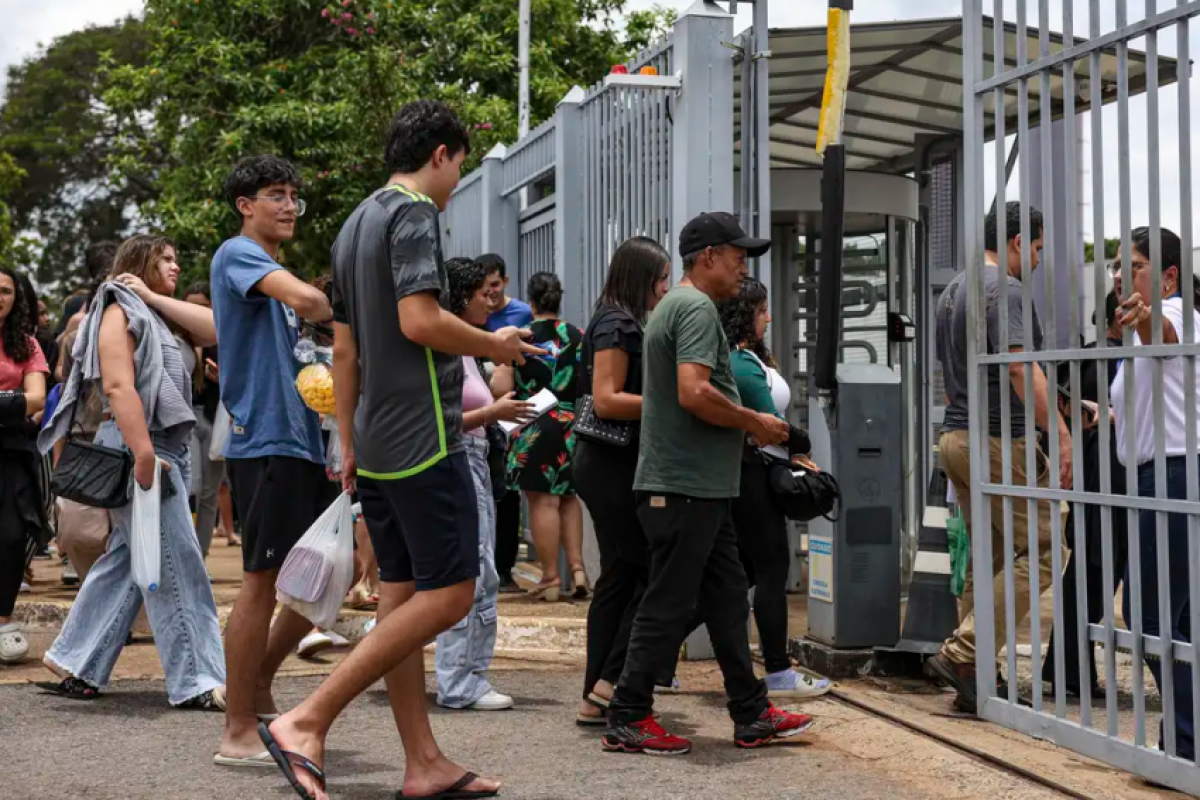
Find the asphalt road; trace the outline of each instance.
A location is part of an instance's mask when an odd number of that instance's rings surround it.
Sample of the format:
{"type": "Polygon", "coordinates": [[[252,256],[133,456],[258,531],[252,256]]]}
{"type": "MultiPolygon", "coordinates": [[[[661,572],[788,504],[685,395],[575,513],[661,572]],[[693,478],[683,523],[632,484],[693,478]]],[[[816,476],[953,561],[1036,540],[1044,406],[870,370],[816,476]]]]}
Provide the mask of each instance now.
{"type": "MultiPolygon", "coordinates": [[[[518,708],[489,714],[432,710],[434,728],[445,751],[462,765],[504,780],[503,798],[625,800],[632,798],[885,798],[889,800],[946,795],[927,782],[912,782],[872,762],[823,743],[819,724],[809,743],[780,745],[753,752],[738,751],[731,745],[731,726],[718,693],[684,694],[662,698],[658,706],[672,730],[692,738],[696,747],[690,755],[670,759],[602,753],[595,732],[572,724],[578,677],[573,671],[513,670],[497,674],[496,683],[517,698],[518,708]]],[[[210,764],[223,718],[217,713],[173,711],[167,706],[161,681],[129,681],[113,685],[104,699],[87,703],[42,694],[30,685],[0,686],[0,743],[4,764],[4,797],[16,800],[151,798],[158,800],[198,797],[284,799],[294,796],[276,771],[223,769],[210,764]]],[[[332,798],[361,799],[390,798],[402,781],[402,756],[381,685],[353,704],[331,733],[328,768],[332,798]]],[[[284,678],[276,689],[282,703],[294,703],[315,686],[320,678],[284,678]]],[[[817,702],[809,710],[839,715],[843,726],[855,721],[835,705],[817,702]]],[[[981,767],[956,762],[955,769],[981,767]]]]}

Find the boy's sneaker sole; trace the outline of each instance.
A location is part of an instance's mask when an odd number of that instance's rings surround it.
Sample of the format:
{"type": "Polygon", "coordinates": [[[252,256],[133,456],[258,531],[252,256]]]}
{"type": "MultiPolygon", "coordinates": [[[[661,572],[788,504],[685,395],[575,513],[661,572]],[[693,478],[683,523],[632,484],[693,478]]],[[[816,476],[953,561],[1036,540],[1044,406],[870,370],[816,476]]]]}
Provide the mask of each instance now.
{"type": "Polygon", "coordinates": [[[601,738],[602,749],[606,752],[612,752],[630,754],[642,754],[658,756],[675,756],[690,753],[690,745],[685,749],[674,749],[668,750],[647,748],[638,746],[628,745],[618,740],[610,740],[608,736],[604,734],[601,738]]]}

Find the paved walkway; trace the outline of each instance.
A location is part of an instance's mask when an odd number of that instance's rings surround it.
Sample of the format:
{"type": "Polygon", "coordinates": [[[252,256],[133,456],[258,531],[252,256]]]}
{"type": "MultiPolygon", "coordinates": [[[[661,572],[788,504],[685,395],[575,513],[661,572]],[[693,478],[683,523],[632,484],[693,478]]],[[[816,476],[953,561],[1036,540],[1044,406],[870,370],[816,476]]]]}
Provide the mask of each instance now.
{"type": "MultiPolygon", "coordinates": [[[[602,753],[595,732],[571,724],[579,676],[572,667],[497,669],[494,682],[519,700],[516,710],[491,713],[432,711],[434,729],[448,754],[463,764],[504,781],[502,797],[514,800],[626,800],[648,798],[778,800],[785,798],[1004,798],[1014,800],[1053,797],[1050,792],[844,706],[821,700],[808,705],[821,721],[809,740],[746,753],[731,746],[731,727],[718,692],[692,692],[660,699],[664,721],[696,743],[692,755],[667,759],[602,753]]],[[[168,710],[161,682],[121,682],[107,698],[86,704],[39,694],[32,687],[0,686],[0,728],[7,743],[19,730],[20,746],[5,747],[5,797],[39,800],[80,797],[98,800],[172,800],[176,798],[212,797],[278,800],[292,796],[281,777],[272,770],[236,771],[210,765],[221,727],[220,714],[168,710]]],[[[377,687],[353,704],[331,734],[329,766],[331,796],[340,800],[390,797],[402,782],[402,760],[383,688],[377,687]]],[[[292,704],[314,688],[317,678],[287,678],[279,684],[279,700],[292,704]]]]}

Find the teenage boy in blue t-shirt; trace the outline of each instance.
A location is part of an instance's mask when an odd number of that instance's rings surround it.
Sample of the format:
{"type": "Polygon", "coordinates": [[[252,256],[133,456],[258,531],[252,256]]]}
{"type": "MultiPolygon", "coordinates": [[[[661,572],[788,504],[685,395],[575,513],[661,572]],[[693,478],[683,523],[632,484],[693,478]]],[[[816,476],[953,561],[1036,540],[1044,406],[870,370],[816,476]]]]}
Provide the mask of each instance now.
{"type": "Polygon", "coordinates": [[[226,455],[232,493],[242,522],[244,579],[226,630],[227,690],[226,724],[216,761],[219,765],[261,767],[263,758],[269,759],[257,734],[258,715],[277,713],[270,690],[275,671],[313,626],[307,620],[285,607],[272,627],[277,572],[294,544],[318,517],[329,498],[318,414],[306,407],[295,387],[294,348],[298,340],[299,320],[328,321],[333,315],[325,294],[290,273],[278,261],[281,244],[290,239],[306,204],[298,197],[302,179],[293,164],[275,156],[263,155],[239,160],[224,183],[226,199],[242,219],[241,235],[224,242],[213,258],[211,270],[212,301],[222,357],[220,376],[221,399],[233,420],[226,455]]]}

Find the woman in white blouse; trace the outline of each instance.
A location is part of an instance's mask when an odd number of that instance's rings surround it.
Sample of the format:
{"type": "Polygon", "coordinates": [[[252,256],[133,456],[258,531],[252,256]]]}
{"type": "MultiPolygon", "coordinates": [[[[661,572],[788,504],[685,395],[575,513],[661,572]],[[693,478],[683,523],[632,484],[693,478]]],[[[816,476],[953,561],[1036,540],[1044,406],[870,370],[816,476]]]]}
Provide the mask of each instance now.
{"type": "MultiPolygon", "coordinates": [[[[1162,359],[1162,420],[1156,419],[1156,383],[1152,357],[1122,361],[1111,388],[1112,407],[1116,425],[1118,458],[1126,465],[1131,455],[1137,466],[1137,494],[1149,498],[1156,495],[1155,452],[1155,424],[1162,424],[1166,453],[1165,494],[1170,499],[1187,500],[1187,459],[1196,459],[1198,454],[1186,452],[1187,403],[1200,405],[1200,374],[1195,375],[1194,393],[1189,397],[1185,394],[1185,359],[1178,356],[1162,359]],[[1126,371],[1132,367],[1133,417],[1126,415],[1126,371]]],[[[1191,642],[1188,539],[1188,514],[1168,514],[1167,546],[1169,567],[1166,586],[1161,583],[1158,571],[1157,512],[1142,510],[1139,515],[1138,535],[1140,569],[1142,630],[1148,637],[1166,633],[1177,642],[1191,642]],[[1169,592],[1169,618],[1160,619],[1159,591],[1169,592]]],[[[1161,343],[1168,346],[1184,341],[1184,303],[1181,291],[1198,294],[1194,285],[1181,286],[1181,239],[1169,230],[1161,229],[1161,298],[1152,297],[1151,232],[1145,227],[1132,231],[1132,249],[1128,255],[1133,284],[1122,298],[1117,321],[1134,332],[1134,346],[1154,344],[1152,304],[1161,301],[1162,317],[1161,343]]],[[[1184,662],[1173,662],[1174,712],[1177,757],[1193,761],[1195,751],[1191,669],[1184,662]]],[[[1133,584],[1127,571],[1122,612],[1127,624],[1132,624],[1131,601],[1133,584]]],[[[1157,657],[1146,660],[1161,691],[1163,682],[1162,663],[1157,657]]],[[[1192,310],[1194,331],[1200,335],[1200,311],[1192,310]]],[[[1200,419],[1200,407],[1196,407],[1194,419],[1200,419]]],[[[1126,255],[1118,252],[1118,262],[1126,255]]],[[[1200,296],[1194,306],[1200,309],[1200,296]]]]}

